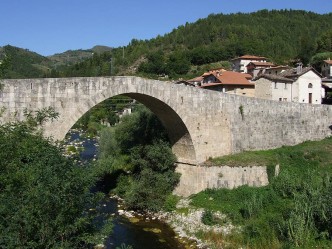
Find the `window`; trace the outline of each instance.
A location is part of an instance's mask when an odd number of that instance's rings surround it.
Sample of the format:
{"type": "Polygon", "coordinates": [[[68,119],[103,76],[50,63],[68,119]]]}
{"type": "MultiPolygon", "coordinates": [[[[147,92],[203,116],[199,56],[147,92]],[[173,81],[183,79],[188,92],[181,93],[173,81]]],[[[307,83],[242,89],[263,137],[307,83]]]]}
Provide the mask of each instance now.
{"type": "Polygon", "coordinates": [[[282,98],[279,98],[279,101],[282,101],[282,98]]]}
{"type": "Polygon", "coordinates": [[[309,83],[308,86],[308,88],[312,88],[313,87],[312,83],[309,83]]]}
{"type": "Polygon", "coordinates": [[[285,85],[284,89],[287,89],[287,83],[285,83],[285,85]]]}
{"type": "Polygon", "coordinates": [[[287,98],[283,98],[283,101],[287,102],[287,98]]]}
{"type": "Polygon", "coordinates": [[[274,88],[277,89],[277,82],[274,83],[274,88]]]}

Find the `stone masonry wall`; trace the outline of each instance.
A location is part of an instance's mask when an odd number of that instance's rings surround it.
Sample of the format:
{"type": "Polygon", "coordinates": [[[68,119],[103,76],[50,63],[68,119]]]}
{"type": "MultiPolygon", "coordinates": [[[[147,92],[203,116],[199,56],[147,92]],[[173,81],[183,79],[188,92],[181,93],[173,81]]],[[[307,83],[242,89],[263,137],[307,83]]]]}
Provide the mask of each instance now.
{"type": "Polygon", "coordinates": [[[4,123],[17,118],[22,119],[24,109],[34,110],[51,106],[55,108],[60,114],[59,120],[45,126],[45,133],[61,140],[67,132],[83,114],[97,104],[110,97],[123,94],[136,98],[156,113],[172,136],[177,149],[179,161],[194,164],[199,164],[211,157],[216,157],[248,150],[270,149],[286,145],[293,145],[308,140],[318,140],[331,135],[332,119],[332,106],[282,102],[246,97],[203,89],[136,77],[118,76],[120,77],[100,77],[45,79],[33,79],[3,80],[4,87],[0,94],[0,108],[5,106],[6,112],[0,118],[4,123]]]}
{"type": "Polygon", "coordinates": [[[225,188],[232,189],[244,185],[260,187],[258,186],[264,186],[268,184],[268,178],[267,171],[265,166],[232,167],[226,166],[195,166],[182,164],[178,164],[176,171],[181,173],[181,178],[179,183],[177,187],[174,191],[175,194],[182,196],[189,196],[209,188],[225,188]]]}

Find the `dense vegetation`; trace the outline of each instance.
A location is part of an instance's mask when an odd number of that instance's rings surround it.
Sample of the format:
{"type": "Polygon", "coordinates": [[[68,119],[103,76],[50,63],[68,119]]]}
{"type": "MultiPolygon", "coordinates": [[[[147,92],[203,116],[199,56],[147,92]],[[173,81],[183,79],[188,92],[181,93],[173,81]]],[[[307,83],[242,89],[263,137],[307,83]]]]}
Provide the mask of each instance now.
{"type": "Polygon", "coordinates": [[[296,10],[263,10],[252,13],[212,14],[205,19],[200,19],[194,23],[187,23],[176,28],[170,33],[148,40],[141,40],[133,39],[128,46],[111,49],[107,48],[100,49],[70,51],[45,58],[24,50],[12,51],[16,49],[9,46],[4,47],[9,55],[16,59],[16,54],[23,55],[20,62],[7,73],[6,77],[47,77],[127,75],[138,75],[155,78],[160,77],[173,79],[194,77],[209,69],[222,66],[226,68],[230,68],[229,59],[246,54],[252,54],[264,56],[276,63],[291,65],[299,60],[306,64],[311,63],[317,65],[317,58],[327,59],[328,54],[321,54],[327,52],[331,53],[332,13],[322,15],[311,12],[296,10]],[[322,55],[314,58],[316,54],[322,55]]]}
{"type": "MultiPolygon", "coordinates": [[[[107,67],[105,63],[110,67],[110,57],[112,57],[113,74],[137,74],[150,77],[158,77],[166,75],[172,78],[185,77],[192,77],[199,74],[206,68],[202,66],[222,61],[227,61],[237,56],[248,54],[262,55],[277,63],[286,64],[291,64],[300,59],[305,64],[310,62],[311,57],[317,53],[326,52],[331,52],[330,43],[320,41],[332,41],[326,34],[332,30],[332,14],[319,15],[311,12],[291,10],[262,10],[255,13],[215,14],[209,16],[194,23],[188,23],[175,29],[168,34],[149,40],[141,40],[133,39],[128,46],[113,49],[106,60],[100,58],[101,62],[94,65],[97,59],[87,61],[73,67],[75,73],[80,68],[93,67],[95,73],[99,71],[99,75],[103,75],[102,67],[107,67]]],[[[70,76],[73,70],[69,70],[64,74],[70,76]]]]}
{"type": "Polygon", "coordinates": [[[60,149],[54,146],[54,142],[43,138],[37,127],[47,119],[54,119],[57,115],[50,109],[44,109],[34,113],[26,112],[27,121],[4,124],[0,126],[0,234],[0,248],[88,248],[91,243],[100,243],[105,235],[110,233],[111,223],[106,224],[103,231],[98,231],[99,224],[93,222],[95,214],[89,211],[89,208],[95,208],[100,198],[98,194],[91,193],[90,191],[96,180],[87,167],[79,167],[70,159],[63,156],[60,149]]]}
{"type": "Polygon", "coordinates": [[[237,155],[220,158],[213,160],[213,164],[236,165],[268,165],[268,170],[270,185],[264,187],[256,188],[245,186],[232,190],[224,189],[204,191],[192,197],[194,205],[210,211],[220,211],[227,214],[231,221],[244,227],[240,233],[231,235],[227,238],[216,235],[208,234],[202,235],[211,239],[228,241],[231,248],[238,248],[233,245],[245,245],[249,248],[291,248],[295,247],[308,248],[332,248],[332,209],[330,204],[332,200],[332,137],[319,142],[307,142],[291,147],[287,146],[273,150],[241,153],[237,155]],[[276,163],[280,165],[280,173],[276,178],[274,171],[276,163]]]}
{"type": "Polygon", "coordinates": [[[4,78],[40,78],[50,74],[51,72],[50,68],[51,62],[47,58],[36,53],[30,51],[26,49],[22,49],[8,45],[0,48],[0,60],[5,56],[10,60],[10,64],[4,72],[4,78]]]}
{"type": "MultiPolygon", "coordinates": [[[[70,66],[83,61],[96,55],[104,53],[111,50],[110,48],[101,46],[95,46],[94,48],[87,50],[70,50],[60,54],[56,54],[52,56],[45,57],[38,54],[27,49],[18,48],[10,45],[5,46],[0,48],[0,60],[6,57],[11,61],[10,65],[4,71],[4,78],[31,78],[54,77],[60,77],[61,75],[59,72],[69,67],[70,66]]],[[[90,75],[86,75],[91,76],[93,75],[90,71],[90,75]]],[[[87,76],[84,74],[80,75],[83,76],[87,76]]]]}
{"type": "Polygon", "coordinates": [[[162,209],[179,179],[179,175],[174,172],[176,159],[172,152],[164,129],[157,117],[145,108],[141,107],[131,115],[124,117],[119,124],[114,127],[103,129],[100,135],[100,151],[98,163],[98,174],[103,176],[112,175],[117,177],[117,185],[114,192],[124,199],[129,208],[135,209],[156,211],[162,209]]]}
{"type": "Polygon", "coordinates": [[[119,122],[119,114],[124,111],[125,108],[133,108],[138,104],[132,99],[123,95],[118,95],[120,96],[115,96],[104,101],[93,107],[78,120],[73,128],[80,128],[90,135],[97,135],[97,133],[107,125],[112,126],[119,122]]]}

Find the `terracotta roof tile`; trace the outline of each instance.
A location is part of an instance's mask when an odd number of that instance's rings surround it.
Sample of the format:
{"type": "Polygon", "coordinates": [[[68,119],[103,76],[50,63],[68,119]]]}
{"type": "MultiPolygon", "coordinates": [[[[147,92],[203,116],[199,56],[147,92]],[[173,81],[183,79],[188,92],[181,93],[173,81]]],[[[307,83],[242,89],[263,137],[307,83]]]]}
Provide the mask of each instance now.
{"type": "Polygon", "coordinates": [[[324,62],[330,65],[332,65],[332,60],[324,60],[324,62]]]}
{"type": "MultiPolygon", "coordinates": [[[[219,79],[221,83],[225,84],[242,85],[253,85],[248,80],[249,75],[231,71],[226,71],[222,73],[218,78],[219,79]]],[[[250,77],[251,79],[251,74],[250,77]]]]}

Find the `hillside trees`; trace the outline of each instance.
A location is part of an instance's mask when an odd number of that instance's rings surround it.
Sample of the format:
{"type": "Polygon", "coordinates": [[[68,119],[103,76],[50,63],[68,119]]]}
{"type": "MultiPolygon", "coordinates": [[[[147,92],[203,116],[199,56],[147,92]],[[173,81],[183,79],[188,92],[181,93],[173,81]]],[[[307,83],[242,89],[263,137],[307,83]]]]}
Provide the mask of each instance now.
{"type": "Polygon", "coordinates": [[[324,33],[316,39],[315,49],[315,53],[313,55],[310,60],[310,64],[319,72],[321,71],[321,67],[323,63],[323,61],[332,58],[332,28],[324,33]]]}
{"type": "Polygon", "coordinates": [[[173,30],[169,33],[150,40],[139,40],[135,39],[127,46],[113,49],[112,54],[116,74],[128,74],[128,67],[133,69],[130,73],[156,78],[161,75],[167,75],[172,79],[193,77],[192,69],[197,66],[229,60],[235,57],[245,54],[252,54],[264,56],[279,64],[287,64],[297,59],[303,60],[304,64],[308,63],[310,58],[316,50],[316,42],[314,38],[326,33],[321,39],[317,48],[319,52],[328,49],[328,32],[332,27],[332,21],[331,14],[320,15],[310,12],[294,10],[263,10],[252,13],[220,14],[213,14],[204,19],[200,19],[194,23],[187,23],[173,30]]]}
{"type": "Polygon", "coordinates": [[[316,51],[317,53],[326,52],[332,52],[332,29],[330,29],[322,34],[317,40],[317,47],[316,51]]]}
{"type": "MultiPolygon", "coordinates": [[[[228,60],[246,54],[253,54],[267,57],[273,62],[286,65],[301,58],[305,65],[313,54],[331,51],[331,44],[332,14],[325,14],[321,15],[316,13],[298,10],[262,10],[251,13],[217,14],[212,14],[205,18],[174,28],[170,33],[148,40],[134,39],[126,46],[95,52],[92,57],[74,65],[68,63],[64,67],[65,56],[60,67],[58,60],[52,67],[52,61],[46,58],[25,50],[6,46],[2,49],[12,54],[14,64],[7,73],[6,78],[18,78],[70,76],[97,76],[120,75],[139,75],[157,78],[161,75],[168,75],[170,79],[189,78],[193,76],[195,67],[228,60]],[[320,37],[316,43],[315,37],[320,37]]],[[[54,57],[59,59],[59,55],[54,57]]],[[[73,61],[81,61],[77,59],[73,61]]]]}

